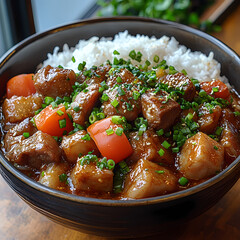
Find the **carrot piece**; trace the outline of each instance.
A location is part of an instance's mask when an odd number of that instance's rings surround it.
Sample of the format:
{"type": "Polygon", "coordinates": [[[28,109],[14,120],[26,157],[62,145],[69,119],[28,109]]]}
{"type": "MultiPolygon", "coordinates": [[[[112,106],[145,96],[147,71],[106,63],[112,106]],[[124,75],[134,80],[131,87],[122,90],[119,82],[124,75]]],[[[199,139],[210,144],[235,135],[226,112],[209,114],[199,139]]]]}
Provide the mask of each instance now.
{"type": "Polygon", "coordinates": [[[10,98],[15,95],[18,96],[23,96],[25,97],[30,95],[36,93],[36,90],[34,86],[33,78],[34,74],[20,74],[10,79],[7,84],[7,98],[10,98]]]}
{"type": "Polygon", "coordinates": [[[35,122],[38,130],[41,130],[42,132],[50,134],[51,136],[55,136],[60,137],[69,132],[73,130],[73,125],[71,120],[70,120],[63,104],[60,104],[57,108],[53,108],[52,105],[50,105],[43,109],[39,114],[35,116],[35,122]]]}
{"type": "Polygon", "coordinates": [[[218,98],[227,99],[230,95],[229,89],[228,88],[226,84],[219,80],[212,80],[214,81],[202,82],[200,85],[201,88],[210,95],[216,98],[218,98]]]}
{"type": "Polygon", "coordinates": [[[116,134],[118,129],[123,127],[121,125],[115,124],[111,121],[112,117],[107,117],[109,118],[106,118],[96,122],[88,127],[87,130],[90,135],[96,144],[103,157],[114,160],[115,164],[123,160],[132,154],[133,150],[131,145],[128,140],[126,136],[123,132],[120,134],[116,134]]]}

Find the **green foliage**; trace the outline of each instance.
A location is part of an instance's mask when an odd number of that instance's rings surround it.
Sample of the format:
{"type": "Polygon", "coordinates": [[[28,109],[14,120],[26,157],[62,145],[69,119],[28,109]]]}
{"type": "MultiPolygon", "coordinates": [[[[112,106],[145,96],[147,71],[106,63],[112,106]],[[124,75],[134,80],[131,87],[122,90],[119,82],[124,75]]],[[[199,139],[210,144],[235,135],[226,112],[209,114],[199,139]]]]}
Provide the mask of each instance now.
{"type": "Polygon", "coordinates": [[[154,18],[166,20],[173,21],[192,26],[208,32],[217,31],[217,32],[221,30],[220,26],[217,26],[208,21],[201,22],[199,17],[204,10],[211,4],[215,1],[204,1],[176,0],[113,0],[107,1],[99,0],[98,3],[102,8],[98,13],[99,16],[115,16],[119,15],[130,16],[138,16],[154,18]]]}

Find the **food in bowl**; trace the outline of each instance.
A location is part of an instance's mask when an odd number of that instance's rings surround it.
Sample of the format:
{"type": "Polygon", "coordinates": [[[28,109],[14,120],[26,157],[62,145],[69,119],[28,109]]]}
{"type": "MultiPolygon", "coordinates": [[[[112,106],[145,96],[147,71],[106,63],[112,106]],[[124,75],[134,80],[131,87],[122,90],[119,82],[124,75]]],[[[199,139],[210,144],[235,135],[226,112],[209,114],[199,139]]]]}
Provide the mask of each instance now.
{"type": "Polygon", "coordinates": [[[167,194],[189,188],[203,182],[219,173],[240,155],[240,98],[234,89],[230,87],[225,77],[220,76],[220,64],[215,61],[211,52],[208,57],[198,52],[192,52],[184,46],[180,46],[174,38],[163,37],[158,39],[141,36],[132,37],[125,32],[117,35],[114,40],[93,38],[87,41],[80,41],[75,49],[69,49],[65,44],[63,52],[59,52],[57,47],[35,74],[16,76],[7,83],[7,95],[2,106],[4,130],[2,149],[14,166],[38,182],[54,189],[83,196],[111,199],[139,199],[167,194]]]}

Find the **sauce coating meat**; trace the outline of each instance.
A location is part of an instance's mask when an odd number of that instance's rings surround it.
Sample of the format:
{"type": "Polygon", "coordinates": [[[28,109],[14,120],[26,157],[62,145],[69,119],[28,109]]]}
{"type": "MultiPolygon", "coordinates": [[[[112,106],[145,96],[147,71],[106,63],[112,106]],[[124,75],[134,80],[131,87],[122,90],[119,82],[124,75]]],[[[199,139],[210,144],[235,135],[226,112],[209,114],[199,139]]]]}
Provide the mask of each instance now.
{"type": "Polygon", "coordinates": [[[2,124],[3,132],[1,149],[5,152],[5,156],[18,169],[45,186],[69,193],[90,197],[110,199],[136,199],[152,197],[182,190],[199,184],[214,176],[223,170],[240,155],[240,98],[236,91],[227,87],[224,83],[219,80],[201,83],[201,79],[191,79],[184,69],[181,73],[172,66],[168,66],[164,60],[160,62],[158,57],[155,67],[149,64],[136,66],[132,65],[131,60],[120,59],[87,69],[84,62],[79,64],[79,72],[59,67],[47,66],[39,70],[33,77],[34,89],[30,91],[28,96],[16,94],[11,89],[11,97],[5,98],[1,107],[3,113],[2,124]]]}

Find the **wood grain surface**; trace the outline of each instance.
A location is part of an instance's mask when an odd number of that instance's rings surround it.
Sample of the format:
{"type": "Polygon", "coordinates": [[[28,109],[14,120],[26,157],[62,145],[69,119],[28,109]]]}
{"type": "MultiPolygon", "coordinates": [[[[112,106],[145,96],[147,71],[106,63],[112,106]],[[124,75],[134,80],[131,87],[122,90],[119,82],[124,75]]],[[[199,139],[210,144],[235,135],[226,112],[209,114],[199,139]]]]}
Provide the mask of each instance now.
{"type": "MultiPolygon", "coordinates": [[[[33,210],[10,189],[1,176],[0,177],[0,240],[36,240],[40,239],[49,240],[63,240],[68,239],[75,240],[79,239],[84,240],[104,240],[105,238],[90,235],[78,232],[67,228],[53,222],[44,216],[33,210]]],[[[214,239],[223,240],[227,239],[232,240],[240,239],[240,179],[229,192],[212,208],[205,213],[188,223],[179,231],[174,231],[167,237],[163,239],[193,240],[210,240],[214,239]]],[[[239,5],[223,23],[221,32],[213,35],[228,45],[240,55],[240,33],[239,29],[240,19],[240,7],[239,5]]],[[[161,239],[161,236],[156,236],[154,237],[143,238],[145,239],[161,239]]]]}

